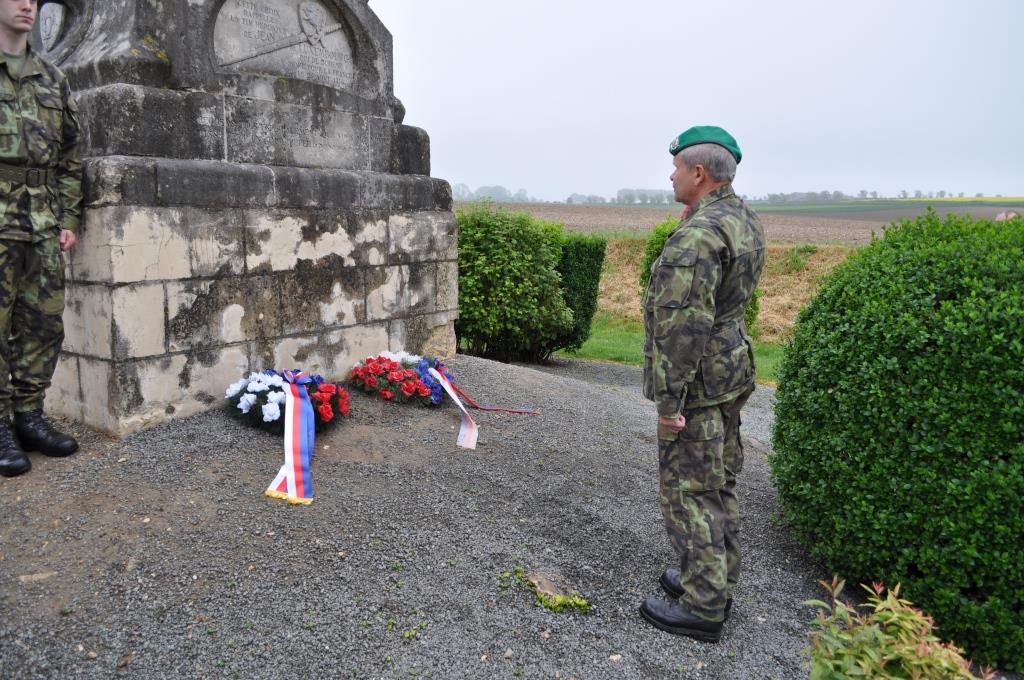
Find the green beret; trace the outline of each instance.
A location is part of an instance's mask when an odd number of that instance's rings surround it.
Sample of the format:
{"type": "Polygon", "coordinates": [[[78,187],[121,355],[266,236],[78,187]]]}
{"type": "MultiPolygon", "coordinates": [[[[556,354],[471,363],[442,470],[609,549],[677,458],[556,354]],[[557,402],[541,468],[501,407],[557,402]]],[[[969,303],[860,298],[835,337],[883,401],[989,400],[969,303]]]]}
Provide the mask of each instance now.
{"type": "Polygon", "coordinates": [[[731,153],[738,164],[742,158],[742,153],[734,137],[720,127],[714,126],[697,126],[689,128],[671,142],[669,151],[674,156],[687,147],[707,143],[716,144],[723,147],[731,153]]]}

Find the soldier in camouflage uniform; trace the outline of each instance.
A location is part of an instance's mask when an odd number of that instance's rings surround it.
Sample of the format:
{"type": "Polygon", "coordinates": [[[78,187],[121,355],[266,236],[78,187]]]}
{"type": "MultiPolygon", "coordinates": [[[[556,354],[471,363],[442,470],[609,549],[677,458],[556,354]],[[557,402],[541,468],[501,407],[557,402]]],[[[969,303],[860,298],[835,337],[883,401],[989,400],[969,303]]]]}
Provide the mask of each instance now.
{"type": "Polygon", "coordinates": [[[67,456],[78,450],[74,438],[57,431],[42,416],[43,397],[52,377],[63,338],[64,268],[62,252],[74,247],[81,211],[80,125],[68,82],[60,71],[31,50],[26,42],[38,12],[37,0],[0,0],[0,475],[12,476],[26,472],[32,467],[24,451],[34,450],[50,456],[67,456]]]}
{"type": "Polygon", "coordinates": [[[739,574],[739,512],[735,486],[744,461],[740,433],[740,410],[754,389],[754,348],[745,328],[744,311],[758,283],[765,259],[764,233],[759,219],[735,194],[731,185],[741,153],[734,139],[721,128],[704,126],[689,129],[671,143],[675,171],[671,177],[676,199],[689,208],[653,266],[644,301],[645,329],[644,395],[656,403],[658,417],[660,501],[668,536],[679,558],[679,566],[665,570],[660,583],[672,600],[648,597],[640,608],[643,617],[660,629],[706,641],[717,641],[730,608],[732,592],[739,574]]]}

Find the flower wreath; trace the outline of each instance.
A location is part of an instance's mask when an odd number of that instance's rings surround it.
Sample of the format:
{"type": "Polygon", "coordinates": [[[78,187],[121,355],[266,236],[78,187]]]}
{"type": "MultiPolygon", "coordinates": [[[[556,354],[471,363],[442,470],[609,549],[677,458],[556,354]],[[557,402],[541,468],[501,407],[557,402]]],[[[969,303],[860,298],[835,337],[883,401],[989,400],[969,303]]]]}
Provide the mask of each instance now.
{"type": "MultiPolygon", "coordinates": [[[[282,415],[282,408],[286,400],[284,375],[272,369],[259,373],[254,373],[230,385],[225,392],[229,413],[247,424],[278,434],[284,432],[284,419],[282,415]]],[[[311,381],[303,386],[309,394],[315,417],[315,426],[317,431],[338,422],[338,417],[347,417],[350,412],[350,398],[348,392],[340,385],[326,381],[319,375],[311,375],[311,381]]]]}
{"type": "Polygon", "coordinates": [[[348,380],[350,384],[369,394],[374,395],[385,401],[395,401],[401,403],[411,402],[423,406],[436,406],[441,404],[444,393],[443,386],[428,372],[432,367],[450,381],[454,379],[441,361],[436,358],[419,356],[403,352],[395,353],[385,352],[375,357],[368,357],[355,366],[350,373],[348,380]]]}

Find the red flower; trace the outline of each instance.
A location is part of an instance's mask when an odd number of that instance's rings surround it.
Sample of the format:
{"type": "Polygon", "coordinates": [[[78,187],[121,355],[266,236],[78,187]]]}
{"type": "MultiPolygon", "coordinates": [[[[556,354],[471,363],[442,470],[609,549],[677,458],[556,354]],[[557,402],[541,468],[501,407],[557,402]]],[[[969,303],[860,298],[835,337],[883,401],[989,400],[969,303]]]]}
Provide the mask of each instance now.
{"type": "Polygon", "coordinates": [[[405,378],[415,378],[417,377],[417,373],[412,369],[406,369],[403,371],[405,378]]]}
{"type": "Polygon", "coordinates": [[[346,417],[350,414],[350,404],[346,394],[346,398],[339,400],[338,410],[342,417],[346,417]]]}
{"type": "Polygon", "coordinates": [[[325,393],[329,395],[335,394],[337,391],[337,385],[330,383],[324,383],[319,386],[319,393],[325,393]]]}
{"type": "Polygon", "coordinates": [[[328,395],[321,392],[315,392],[310,396],[315,400],[322,403],[322,402],[329,401],[331,397],[328,395]]]}
{"type": "Polygon", "coordinates": [[[389,401],[394,398],[394,393],[389,389],[385,388],[380,391],[380,395],[383,400],[389,401]]]}
{"type": "Polygon", "coordinates": [[[323,403],[316,409],[321,418],[325,422],[330,422],[334,417],[334,412],[329,403],[323,403]]]}
{"type": "Polygon", "coordinates": [[[424,384],[420,383],[420,385],[416,388],[416,392],[418,396],[423,397],[427,397],[432,395],[431,389],[424,384]]]}
{"type": "Polygon", "coordinates": [[[376,388],[378,383],[376,376],[371,375],[365,378],[365,385],[370,388],[376,388]]]}
{"type": "Polygon", "coordinates": [[[401,392],[407,397],[411,397],[416,390],[415,385],[410,381],[404,381],[401,386],[401,392]]]}
{"type": "Polygon", "coordinates": [[[388,370],[382,364],[374,363],[370,369],[374,374],[379,375],[384,373],[388,370]]]}
{"type": "Polygon", "coordinates": [[[403,375],[401,371],[395,370],[391,370],[387,375],[388,381],[396,383],[403,380],[403,375]]]}

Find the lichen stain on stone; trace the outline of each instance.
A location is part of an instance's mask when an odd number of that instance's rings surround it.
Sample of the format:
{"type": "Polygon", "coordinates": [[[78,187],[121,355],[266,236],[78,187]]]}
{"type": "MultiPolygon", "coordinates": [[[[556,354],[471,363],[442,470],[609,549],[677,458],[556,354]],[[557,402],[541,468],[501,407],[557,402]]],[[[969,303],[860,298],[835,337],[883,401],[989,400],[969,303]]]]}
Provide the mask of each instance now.
{"type": "Polygon", "coordinates": [[[286,275],[288,283],[283,287],[282,300],[285,309],[290,311],[288,316],[293,319],[320,319],[324,306],[334,311],[342,318],[337,321],[344,323],[349,322],[343,310],[335,310],[335,304],[339,295],[351,301],[353,311],[358,317],[358,311],[363,299],[362,280],[358,271],[345,265],[344,259],[340,255],[331,254],[315,262],[308,260],[299,260],[293,272],[286,275]]]}
{"type": "Polygon", "coordinates": [[[112,323],[112,331],[113,349],[115,357],[125,357],[130,356],[131,350],[131,343],[128,337],[121,333],[119,326],[115,319],[112,323]]]}
{"type": "Polygon", "coordinates": [[[144,404],[138,372],[137,364],[131,363],[115,364],[108,381],[108,395],[118,395],[116,416],[122,416],[131,413],[144,404]]]}
{"type": "MultiPolygon", "coordinates": [[[[170,60],[166,52],[162,49],[160,47],[155,37],[149,34],[143,37],[143,47],[161,61],[169,64],[170,60]]],[[[133,49],[133,54],[135,54],[137,50],[133,49]]],[[[136,56],[140,56],[137,53],[136,56]]]]}
{"type": "MultiPolygon", "coordinates": [[[[219,358],[216,352],[205,350],[198,350],[187,354],[185,363],[178,375],[178,380],[179,386],[182,390],[186,390],[190,387],[196,364],[204,368],[208,368],[218,363],[219,358]]],[[[212,402],[203,401],[201,392],[192,396],[197,400],[207,405],[212,402]]]]}

